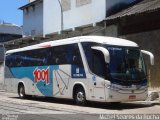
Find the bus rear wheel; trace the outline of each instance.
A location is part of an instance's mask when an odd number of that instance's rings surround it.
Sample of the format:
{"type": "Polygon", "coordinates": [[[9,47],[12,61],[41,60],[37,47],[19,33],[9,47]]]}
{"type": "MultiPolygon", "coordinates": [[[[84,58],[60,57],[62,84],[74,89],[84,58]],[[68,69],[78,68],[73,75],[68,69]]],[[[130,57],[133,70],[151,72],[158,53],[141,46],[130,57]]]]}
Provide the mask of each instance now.
{"type": "Polygon", "coordinates": [[[86,99],[85,92],[83,88],[77,88],[75,92],[75,96],[74,97],[76,104],[82,106],[86,105],[86,99]]]}
{"type": "Polygon", "coordinates": [[[21,99],[24,99],[26,97],[25,93],[25,89],[23,84],[21,84],[20,86],[19,84],[18,90],[18,94],[21,99]]]}

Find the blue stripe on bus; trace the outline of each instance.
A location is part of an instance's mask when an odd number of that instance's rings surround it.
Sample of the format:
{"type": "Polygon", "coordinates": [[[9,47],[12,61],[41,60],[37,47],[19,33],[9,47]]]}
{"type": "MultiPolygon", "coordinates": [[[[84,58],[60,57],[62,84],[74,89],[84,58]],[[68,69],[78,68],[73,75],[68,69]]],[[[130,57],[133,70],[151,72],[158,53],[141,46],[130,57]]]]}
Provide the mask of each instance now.
{"type": "Polygon", "coordinates": [[[49,72],[48,84],[47,85],[46,80],[41,80],[37,81],[36,86],[41,93],[45,96],[53,96],[53,72],[54,70],[58,70],[59,68],[59,66],[57,65],[53,65],[55,66],[43,66],[27,67],[18,67],[10,68],[11,71],[13,76],[18,79],[27,78],[31,80],[33,82],[35,82],[35,78],[34,73],[35,70],[41,70],[39,71],[46,70],[47,70],[48,68],[49,72]]]}
{"type": "MultiPolygon", "coordinates": [[[[23,79],[27,78],[33,82],[33,84],[34,82],[37,88],[44,96],[48,96],[52,97],[53,95],[53,71],[55,71],[60,70],[59,67],[59,65],[51,65],[49,66],[41,66],[25,67],[11,67],[10,69],[11,75],[12,73],[13,78],[19,79],[23,79]],[[44,75],[45,74],[48,74],[48,77],[46,78],[46,75],[44,75]],[[43,72],[43,75],[40,75],[39,73],[42,73],[43,72]],[[41,79],[42,78],[44,79],[41,79]],[[48,78],[48,81],[47,79],[48,78]]],[[[74,78],[86,78],[86,74],[84,69],[80,67],[79,67],[76,65],[71,65],[71,75],[68,75],[69,77],[74,78]]],[[[61,70],[62,71],[66,74],[68,74],[64,72],[66,71],[61,70]]]]}

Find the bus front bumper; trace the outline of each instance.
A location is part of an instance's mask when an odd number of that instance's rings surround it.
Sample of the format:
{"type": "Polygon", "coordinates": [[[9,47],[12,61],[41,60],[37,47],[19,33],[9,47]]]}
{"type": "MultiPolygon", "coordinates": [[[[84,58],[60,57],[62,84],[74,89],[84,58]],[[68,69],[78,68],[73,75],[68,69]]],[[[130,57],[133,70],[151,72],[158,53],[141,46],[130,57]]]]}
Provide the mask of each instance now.
{"type": "Polygon", "coordinates": [[[146,99],[148,95],[148,89],[146,88],[147,89],[135,90],[119,90],[107,89],[106,92],[106,102],[124,102],[128,101],[126,102],[133,101],[142,101],[146,100],[146,99]]]}

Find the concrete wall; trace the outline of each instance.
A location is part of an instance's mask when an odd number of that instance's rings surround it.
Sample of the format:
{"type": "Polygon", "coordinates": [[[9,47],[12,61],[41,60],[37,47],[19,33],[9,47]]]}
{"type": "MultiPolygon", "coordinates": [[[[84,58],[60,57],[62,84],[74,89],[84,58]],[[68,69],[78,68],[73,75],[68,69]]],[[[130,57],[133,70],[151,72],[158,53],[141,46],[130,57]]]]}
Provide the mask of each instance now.
{"type": "Polygon", "coordinates": [[[110,25],[106,27],[105,32],[105,36],[116,37],[118,36],[118,26],[116,25],[110,25]]]}
{"type": "Polygon", "coordinates": [[[24,35],[28,36],[33,35],[43,35],[43,4],[42,2],[37,4],[36,4],[34,9],[31,7],[28,8],[28,12],[27,13],[26,8],[23,12],[23,31],[24,35]]]}

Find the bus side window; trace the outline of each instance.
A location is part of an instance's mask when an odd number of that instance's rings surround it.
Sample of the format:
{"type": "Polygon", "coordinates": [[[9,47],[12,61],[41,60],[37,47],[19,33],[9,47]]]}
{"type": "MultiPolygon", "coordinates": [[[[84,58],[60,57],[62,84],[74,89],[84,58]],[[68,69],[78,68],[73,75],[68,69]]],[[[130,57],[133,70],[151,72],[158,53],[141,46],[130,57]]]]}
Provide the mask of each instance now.
{"type": "Polygon", "coordinates": [[[57,46],[53,47],[53,51],[52,60],[54,63],[52,64],[62,65],[67,64],[72,65],[70,64],[77,65],[80,67],[82,67],[82,61],[79,49],[78,44],[70,44],[68,45],[57,46]]]}
{"type": "Polygon", "coordinates": [[[75,65],[80,66],[78,67],[83,67],[82,59],[81,56],[80,51],[78,45],[79,44],[75,44],[71,47],[73,47],[73,51],[72,49],[73,54],[72,58],[73,60],[72,64],[75,65]]]}
{"type": "Polygon", "coordinates": [[[95,74],[101,77],[105,78],[105,70],[104,70],[106,65],[105,64],[104,58],[103,54],[99,51],[97,51],[90,48],[93,46],[102,46],[98,43],[90,42],[82,42],[82,47],[83,47],[86,58],[90,71],[95,74]]]}
{"type": "Polygon", "coordinates": [[[12,67],[12,63],[13,65],[12,60],[12,55],[7,55],[6,58],[6,63],[5,61],[6,66],[11,67],[12,67]]]}
{"type": "Polygon", "coordinates": [[[57,46],[53,47],[52,52],[53,50],[52,60],[53,60],[52,64],[60,65],[67,64],[66,61],[66,49],[64,45],[62,46],[57,46]]]}

